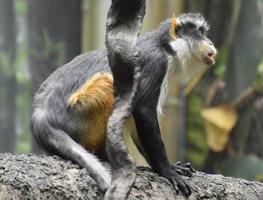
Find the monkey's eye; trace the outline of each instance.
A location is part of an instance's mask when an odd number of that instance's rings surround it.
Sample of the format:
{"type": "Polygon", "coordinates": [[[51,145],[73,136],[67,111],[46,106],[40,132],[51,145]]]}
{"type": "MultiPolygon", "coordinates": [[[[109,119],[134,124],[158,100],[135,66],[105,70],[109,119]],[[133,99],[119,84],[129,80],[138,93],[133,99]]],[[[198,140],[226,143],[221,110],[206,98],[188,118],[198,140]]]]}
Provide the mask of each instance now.
{"type": "Polygon", "coordinates": [[[196,25],[193,23],[190,22],[186,24],[186,28],[190,30],[192,30],[196,28],[196,25]]]}
{"type": "Polygon", "coordinates": [[[175,34],[177,34],[182,28],[182,26],[181,25],[177,25],[175,29],[175,34]]]}
{"type": "Polygon", "coordinates": [[[205,34],[205,28],[204,27],[200,27],[199,30],[201,34],[205,34]]]}

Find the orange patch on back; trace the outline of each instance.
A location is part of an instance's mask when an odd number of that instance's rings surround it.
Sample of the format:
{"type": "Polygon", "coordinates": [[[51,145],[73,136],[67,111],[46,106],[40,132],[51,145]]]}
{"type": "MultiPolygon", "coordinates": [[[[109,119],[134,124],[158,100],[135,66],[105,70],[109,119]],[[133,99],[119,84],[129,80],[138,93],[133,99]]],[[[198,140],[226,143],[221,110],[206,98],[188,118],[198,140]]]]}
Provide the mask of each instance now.
{"type": "Polygon", "coordinates": [[[107,73],[98,73],[94,75],[83,85],[83,86],[74,93],[71,96],[68,101],[68,106],[72,107],[73,108],[76,106],[82,107],[83,111],[96,112],[107,109],[112,106],[113,102],[113,88],[112,84],[113,80],[112,75],[107,73]]]}
{"type": "Polygon", "coordinates": [[[113,92],[113,79],[111,74],[107,73],[97,73],[90,78],[83,86],[70,96],[67,104],[77,112],[80,112],[80,115],[84,114],[83,119],[85,123],[80,123],[80,131],[81,129],[80,138],[80,143],[87,149],[91,151],[95,151],[104,143],[106,134],[106,127],[107,121],[111,113],[114,99],[113,92]]]}

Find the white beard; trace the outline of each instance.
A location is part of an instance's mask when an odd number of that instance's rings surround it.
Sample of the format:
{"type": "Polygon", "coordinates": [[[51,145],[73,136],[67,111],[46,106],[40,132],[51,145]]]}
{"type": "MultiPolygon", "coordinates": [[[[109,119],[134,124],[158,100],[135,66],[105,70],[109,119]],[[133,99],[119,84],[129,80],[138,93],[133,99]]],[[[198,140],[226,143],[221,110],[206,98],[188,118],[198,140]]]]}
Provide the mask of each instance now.
{"type": "Polygon", "coordinates": [[[170,82],[169,81],[171,76],[175,76],[176,83],[171,83],[183,88],[186,85],[197,75],[201,73],[207,69],[207,65],[206,65],[191,52],[189,47],[186,41],[182,39],[179,38],[172,42],[171,41],[171,46],[174,50],[177,53],[175,57],[168,55],[169,62],[167,70],[161,86],[161,89],[158,101],[157,110],[158,114],[163,115],[163,107],[168,94],[169,88],[173,88],[170,82]]]}

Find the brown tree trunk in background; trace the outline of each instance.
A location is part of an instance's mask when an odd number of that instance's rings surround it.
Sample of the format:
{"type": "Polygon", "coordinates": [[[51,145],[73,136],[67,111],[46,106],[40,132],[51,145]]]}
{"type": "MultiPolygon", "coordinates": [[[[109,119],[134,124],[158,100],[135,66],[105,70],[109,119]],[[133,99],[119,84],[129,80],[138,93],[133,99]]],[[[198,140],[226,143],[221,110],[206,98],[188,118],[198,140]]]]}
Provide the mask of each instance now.
{"type": "MultiPolygon", "coordinates": [[[[28,0],[28,25],[29,45],[30,53],[29,60],[32,79],[33,93],[34,93],[40,84],[56,69],[61,65],[69,61],[81,52],[81,0],[66,0],[68,1],[60,0],[28,0]]],[[[38,145],[33,143],[32,151],[37,154],[39,151],[38,145]]]]}
{"type": "Polygon", "coordinates": [[[15,72],[15,68],[14,63],[16,55],[16,30],[14,4],[14,0],[0,0],[0,55],[5,57],[0,60],[0,97],[0,152],[15,152],[16,138],[15,128],[16,110],[16,85],[17,87],[15,72]]]}

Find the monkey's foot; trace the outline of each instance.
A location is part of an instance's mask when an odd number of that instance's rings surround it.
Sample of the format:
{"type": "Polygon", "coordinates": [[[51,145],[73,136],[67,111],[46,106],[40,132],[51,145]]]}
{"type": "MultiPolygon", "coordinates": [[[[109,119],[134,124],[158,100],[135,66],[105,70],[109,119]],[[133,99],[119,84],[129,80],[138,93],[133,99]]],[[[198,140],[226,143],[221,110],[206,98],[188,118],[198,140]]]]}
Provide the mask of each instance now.
{"type": "MultiPolygon", "coordinates": [[[[171,165],[168,169],[163,170],[161,173],[161,175],[169,180],[172,184],[174,188],[174,189],[178,194],[179,192],[179,190],[187,197],[191,195],[191,189],[189,185],[186,182],[181,176],[181,175],[174,170],[175,166],[177,170],[179,165],[171,165]]],[[[182,167],[181,164],[180,167],[182,167]]]]}
{"type": "Polygon", "coordinates": [[[185,163],[183,164],[179,161],[176,162],[176,163],[172,165],[173,170],[178,174],[181,175],[185,176],[192,177],[193,173],[197,172],[196,171],[192,166],[190,162],[185,163]]]}

